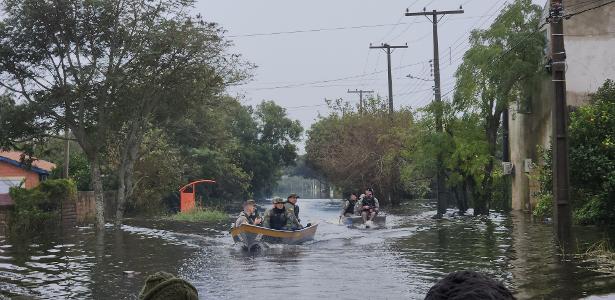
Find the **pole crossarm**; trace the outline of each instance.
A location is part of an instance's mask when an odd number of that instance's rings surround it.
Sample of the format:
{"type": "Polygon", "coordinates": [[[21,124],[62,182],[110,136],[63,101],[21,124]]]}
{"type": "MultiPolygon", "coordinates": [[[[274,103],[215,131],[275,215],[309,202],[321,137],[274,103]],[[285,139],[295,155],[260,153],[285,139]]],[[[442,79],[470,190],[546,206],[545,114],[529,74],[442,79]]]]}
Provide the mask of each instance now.
{"type": "Polygon", "coordinates": [[[382,44],[379,46],[372,46],[370,43],[370,49],[389,49],[404,48],[408,48],[408,46],[406,45],[389,45],[385,43],[386,44],[382,44]]]}
{"type": "Polygon", "coordinates": [[[408,12],[408,10],[405,14],[405,16],[431,16],[438,15],[457,14],[463,14],[464,10],[463,9],[459,9],[460,10],[435,11],[437,10],[430,11],[416,12],[408,12]]]}
{"type": "Polygon", "coordinates": [[[348,89],[347,93],[354,94],[359,94],[360,100],[359,110],[360,114],[363,114],[363,94],[370,94],[375,92],[372,90],[361,90],[357,89],[353,90],[348,89]]]}

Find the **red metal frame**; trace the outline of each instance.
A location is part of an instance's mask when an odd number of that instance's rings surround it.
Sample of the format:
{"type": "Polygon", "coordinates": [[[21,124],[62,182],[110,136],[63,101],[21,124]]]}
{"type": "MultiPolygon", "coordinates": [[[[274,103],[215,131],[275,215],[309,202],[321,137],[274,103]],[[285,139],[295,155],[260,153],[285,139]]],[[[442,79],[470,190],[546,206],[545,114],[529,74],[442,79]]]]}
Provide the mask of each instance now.
{"type": "Polygon", "coordinates": [[[194,209],[195,205],[195,186],[200,183],[217,183],[213,180],[205,179],[200,179],[202,180],[197,180],[185,185],[179,189],[180,195],[180,211],[185,212],[194,209]],[[192,187],[190,192],[186,192],[187,187],[192,187]]]}

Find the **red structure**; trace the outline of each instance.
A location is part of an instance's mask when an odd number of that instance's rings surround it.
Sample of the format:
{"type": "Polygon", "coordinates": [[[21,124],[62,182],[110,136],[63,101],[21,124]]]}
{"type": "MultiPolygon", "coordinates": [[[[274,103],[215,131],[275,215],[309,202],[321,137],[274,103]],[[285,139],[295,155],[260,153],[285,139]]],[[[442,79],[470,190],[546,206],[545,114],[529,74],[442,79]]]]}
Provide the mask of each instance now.
{"type": "Polygon", "coordinates": [[[200,183],[217,183],[213,180],[204,179],[200,180],[196,180],[186,185],[179,189],[180,195],[180,211],[185,212],[194,209],[195,205],[195,186],[200,183]]]}

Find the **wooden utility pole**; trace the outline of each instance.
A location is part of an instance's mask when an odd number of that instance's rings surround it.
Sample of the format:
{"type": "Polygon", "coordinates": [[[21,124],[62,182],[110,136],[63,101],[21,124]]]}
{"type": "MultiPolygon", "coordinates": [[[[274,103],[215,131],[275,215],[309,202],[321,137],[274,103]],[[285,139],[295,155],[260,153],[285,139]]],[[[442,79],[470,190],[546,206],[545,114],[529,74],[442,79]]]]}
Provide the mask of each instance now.
{"type": "Polygon", "coordinates": [[[391,118],[393,115],[393,103],[392,80],[391,57],[392,50],[390,49],[404,48],[408,48],[407,44],[402,46],[392,46],[385,43],[386,44],[382,44],[379,46],[372,46],[372,44],[370,44],[370,49],[384,49],[387,55],[388,69],[388,79],[389,107],[389,111],[391,118]]]}
{"type": "Polygon", "coordinates": [[[363,93],[370,94],[375,92],[372,90],[359,90],[355,89],[354,91],[349,90],[346,92],[353,94],[359,93],[360,104],[359,109],[360,115],[363,115],[364,104],[363,103],[363,93]]]}
{"type": "MultiPolygon", "coordinates": [[[[432,17],[431,21],[433,25],[433,47],[434,79],[435,86],[434,88],[435,114],[436,129],[439,133],[443,131],[442,120],[441,89],[439,61],[438,34],[437,28],[438,23],[442,18],[438,19],[438,16],[442,16],[449,14],[460,14],[465,13],[461,6],[459,10],[443,11],[434,10],[430,11],[423,10],[423,12],[410,12],[406,10],[405,16],[419,16],[432,17]]],[[[441,218],[446,211],[447,202],[443,195],[444,193],[444,180],[443,159],[440,154],[438,158],[437,175],[437,218],[441,218]]]]}
{"type": "Polygon", "coordinates": [[[552,159],[553,188],[554,210],[554,223],[556,227],[557,234],[559,241],[565,241],[569,239],[571,227],[571,210],[569,200],[569,183],[568,150],[567,125],[568,115],[566,99],[566,82],[565,78],[566,62],[566,56],[564,44],[563,17],[563,9],[562,0],[551,0],[548,21],[550,25],[551,61],[552,79],[554,87],[554,96],[552,119],[552,148],[553,152],[552,159]]]}

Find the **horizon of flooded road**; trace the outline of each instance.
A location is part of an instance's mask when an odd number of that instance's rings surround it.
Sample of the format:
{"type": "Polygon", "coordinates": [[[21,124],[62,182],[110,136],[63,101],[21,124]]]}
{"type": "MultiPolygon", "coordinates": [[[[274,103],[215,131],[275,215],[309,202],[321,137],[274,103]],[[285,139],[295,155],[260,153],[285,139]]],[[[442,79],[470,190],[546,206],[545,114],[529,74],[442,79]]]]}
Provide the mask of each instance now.
{"type": "MultiPolygon", "coordinates": [[[[492,213],[489,218],[460,217],[441,220],[430,219],[435,213],[432,201],[413,201],[399,209],[389,211],[386,227],[374,229],[352,229],[338,224],[340,200],[316,199],[300,199],[302,222],[320,223],[315,240],[301,245],[272,245],[258,252],[248,253],[234,245],[226,227],[210,228],[203,224],[174,222],[159,220],[131,220],[119,230],[107,229],[103,235],[88,226],[38,237],[0,237],[0,297],[21,295],[39,298],[88,299],[136,299],[147,275],[160,271],[170,272],[188,280],[197,288],[201,299],[228,299],[282,295],[298,299],[334,298],[343,299],[421,299],[435,282],[450,272],[468,269],[481,272],[503,282],[520,299],[566,298],[571,299],[615,293],[615,273],[601,270],[603,266],[577,256],[563,259],[554,243],[552,225],[530,222],[528,216],[520,213],[506,214],[492,213]]],[[[575,231],[578,244],[585,247],[609,235],[595,227],[576,227],[575,231]]]]}

